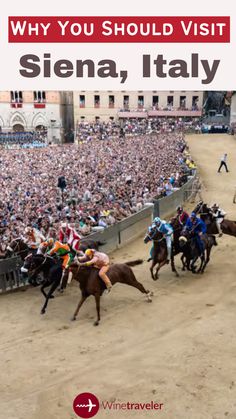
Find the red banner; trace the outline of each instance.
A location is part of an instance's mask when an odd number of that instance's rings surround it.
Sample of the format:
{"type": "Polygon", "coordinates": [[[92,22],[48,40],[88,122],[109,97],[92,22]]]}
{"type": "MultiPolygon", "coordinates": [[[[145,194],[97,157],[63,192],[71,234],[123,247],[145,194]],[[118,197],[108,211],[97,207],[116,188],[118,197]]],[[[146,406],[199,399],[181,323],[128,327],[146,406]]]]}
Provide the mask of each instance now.
{"type": "Polygon", "coordinates": [[[22,16],[18,17],[9,17],[8,39],[10,43],[230,43],[230,16],[222,17],[210,16],[192,17],[188,16],[178,17],[116,17],[86,17],[82,16],[76,17],[53,17],[49,16],[37,17],[22,16]]]}

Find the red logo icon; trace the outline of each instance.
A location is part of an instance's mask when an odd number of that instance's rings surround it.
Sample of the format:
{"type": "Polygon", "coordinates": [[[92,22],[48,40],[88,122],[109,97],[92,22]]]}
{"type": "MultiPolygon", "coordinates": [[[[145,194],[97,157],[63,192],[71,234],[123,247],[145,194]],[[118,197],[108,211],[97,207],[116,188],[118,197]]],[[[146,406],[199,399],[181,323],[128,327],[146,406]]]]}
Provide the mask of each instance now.
{"type": "Polygon", "coordinates": [[[84,418],[91,418],[97,414],[99,409],[99,401],[96,396],[91,393],[81,393],[74,399],[73,406],[74,411],[79,417],[84,418]]]}

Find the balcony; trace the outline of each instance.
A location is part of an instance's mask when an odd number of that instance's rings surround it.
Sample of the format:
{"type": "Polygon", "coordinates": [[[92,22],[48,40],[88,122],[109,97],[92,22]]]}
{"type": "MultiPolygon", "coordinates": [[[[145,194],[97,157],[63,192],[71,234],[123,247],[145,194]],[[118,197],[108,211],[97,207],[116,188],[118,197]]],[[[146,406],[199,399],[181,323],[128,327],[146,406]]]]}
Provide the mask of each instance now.
{"type": "Polygon", "coordinates": [[[109,108],[112,109],[114,108],[114,103],[112,102],[110,103],[109,104],[109,108]]]}
{"type": "Polygon", "coordinates": [[[81,102],[79,105],[80,108],[85,108],[85,103],[81,102]]]}
{"type": "Polygon", "coordinates": [[[15,109],[22,108],[23,107],[23,103],[13,102],[12,101],[10,105],[12,109],[13,108],[17,108],[15,109]]]}
{"type": "Polygon", "coordinates": [[[101,103],[98,102],[94,103],[94,108],[100,108],[100,104],[101,103]]]}
{"type": "Polygon", "coordinates": [[[39,103],[34,103],[34,108],[37,109],[44,109],[46,106],[46,104],[44,103],[37,102],[39,103]]]}

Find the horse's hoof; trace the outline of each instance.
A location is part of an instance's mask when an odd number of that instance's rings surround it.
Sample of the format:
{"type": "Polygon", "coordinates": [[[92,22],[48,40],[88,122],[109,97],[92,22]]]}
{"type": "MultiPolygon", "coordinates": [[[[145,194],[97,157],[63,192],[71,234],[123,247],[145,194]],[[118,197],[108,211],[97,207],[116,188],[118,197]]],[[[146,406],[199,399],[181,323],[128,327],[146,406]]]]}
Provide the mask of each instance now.
{"type": "Polygon", "coordinates": [[[148,297],[147,301],[148,303],[152,303],[152,301],[151,297],[148,297]]]}
{"type": "Polygon", "coordinates": [[[99,324],[99,321],[95,321],[93,325],[96,326],[100,325],[99,324]]]}
{"type": "Polygon", "coordinates": [[[71,319],[71,321],[76,321],[76,317],[74,315],[71,319]]]}
{"type": "Polygon", "coordinates": [[[55,298],[53,294],[52,296],[51,294],[50,299],[54,299],[55,298]]]}
{"type": "Polygon", "coordinates": [[[175,272],[176,277],[177,277],[181,276],[177,273],[179,272],[175,272]]]}
{"type": "Polygon", "coordinates": [[[44,309],[41,310],[41,315],[45,314],[46,312],[46,310],[44,309]]]}

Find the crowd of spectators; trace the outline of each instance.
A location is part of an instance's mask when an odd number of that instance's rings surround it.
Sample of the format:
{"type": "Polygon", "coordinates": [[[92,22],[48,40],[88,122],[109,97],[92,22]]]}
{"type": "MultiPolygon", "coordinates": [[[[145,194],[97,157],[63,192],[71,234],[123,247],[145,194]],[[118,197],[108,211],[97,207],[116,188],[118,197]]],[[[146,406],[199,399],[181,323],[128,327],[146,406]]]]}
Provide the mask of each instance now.
{"type": "Polygon", "coordinates": [[[111,120],[107,122],[102,122],[98,121],[91,123],[90,123],[86,121],[82,122],[77,125],[77,138],[79,141],[83,141],[93,139],[97,139],[102,140],[111,138],[119,136],[120,132],[120,124],[117,123],[111,120]]]}
{"type": "Polygon", "coordinates": [[[45,131],[24,131],[20,132],[0,132],[0,148],[31,148],[42,147],[46,145],[47,132],[45,131]]]}
{"type": "Polygon", "coordinates": [[[53,145],[38,149],[2,149],[0,156],[0,224],[1,242],[9,243],[12,239],[24,235],[25,226],[32,226],[39,229],[46,237],[57,237],[61,222],[68,221],[80,234],[84,236],[94,231],[105,228],[140,210],[156,196],[164,196],[168,195],[185,183],[195,169],[195,165],[187,151],[185,141],[181,132],[146,133],[139,135],[130,135],[123,138],[117,133],[112,132],[112,136],[101,141],[100,136],[91,136],[88,128],[88,136],[84,130],[84,138],[79,140],[79,144],[53,145]],[[58,186],[58,179],[61,175],[65,177],[66,186],[62,191],[58,186]]]}

